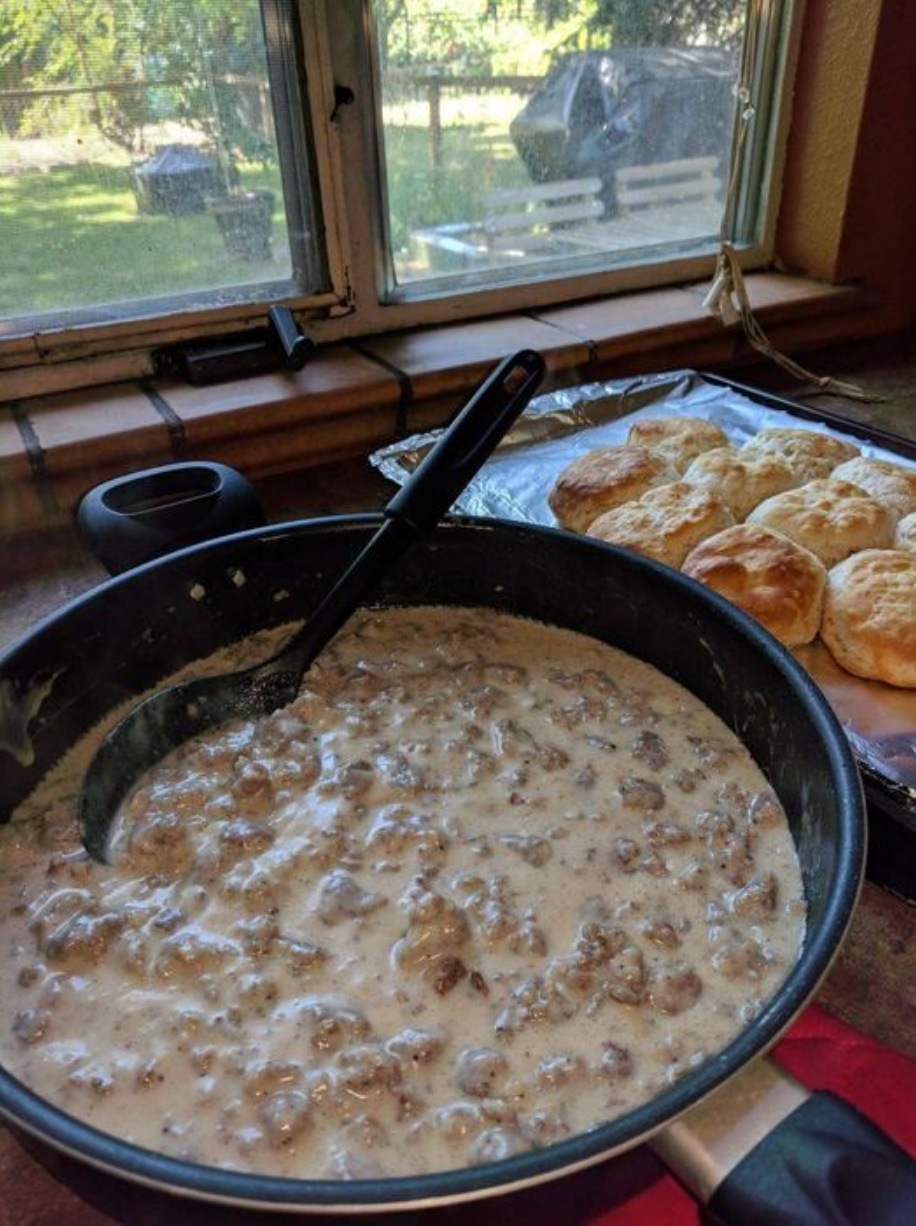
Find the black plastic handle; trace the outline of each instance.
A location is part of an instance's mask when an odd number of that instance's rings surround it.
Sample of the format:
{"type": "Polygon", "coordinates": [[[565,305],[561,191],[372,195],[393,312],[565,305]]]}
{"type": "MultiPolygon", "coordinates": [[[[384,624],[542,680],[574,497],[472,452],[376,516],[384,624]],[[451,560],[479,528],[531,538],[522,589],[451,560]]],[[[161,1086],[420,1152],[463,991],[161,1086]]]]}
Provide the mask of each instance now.
{"type": "Polygon", "coordinates": [[[738,1163],[718,1188],[706,1207],[715,1221],[727,1226],[895,1226],[912,1226],[916,1219],[916,1162],[856,1109],[829,1092],[812,1094],[738,1163]]]}
{"type": "Polygon", "coordinates": [[[264,524],[267,520],[255,490],[243,475],[228,466],[208,461],[188,461],[135,472],[108,481],[93,488],[83,498],[77,510],[77,522],[86,543],[111,574],[116,574],[181,547],[264,524]]]}
{"type": "Polygon", "coordinates": [[[386,520],[344,572],[301,629],[273,662],[281,670],[302,672],[368,594],[417,538],[431,532],[531,399],[546,370],[542,357],[533,351],[524,350],[502,361],[458,412],[439,441],[384,510],[386,520]]]}
{"type": "Polygon", "coordinates": [[[502,361],[458,412],[445,432],[408,481],[385,507],[385,516],[408,523],[420,536],[432,530],[489,456],[502,437],[521,413],[542,381],[546,368],[543,358],[533,350],[522,350],[502,361]]]}
{"type": "Polygon", "coordinates": [[[311,356],[318,351],[316,343],[300,329],[290,308],[273,306],[268,310],[268,320],[284,356],[284,363],[289,369],[300,370],[311,356]]]}

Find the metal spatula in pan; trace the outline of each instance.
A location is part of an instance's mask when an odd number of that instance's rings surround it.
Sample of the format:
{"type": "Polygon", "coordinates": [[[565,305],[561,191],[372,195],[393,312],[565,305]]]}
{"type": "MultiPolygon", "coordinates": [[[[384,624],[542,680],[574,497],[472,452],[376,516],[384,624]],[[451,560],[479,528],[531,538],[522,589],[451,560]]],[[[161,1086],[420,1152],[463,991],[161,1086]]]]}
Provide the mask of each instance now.
{"type": "Polygon", "coordinates": [[[390,570],[412,542],[430,533],[526,406],[543,378],[546,366],[539,354],[525,349],[502,361],[471,397],[418,469],[384,509],[385,522],[318,606],[305,625],[270,661],[244,671],[187,681],[160,691],[139,704],[110,732],[89,765],[77,803],[82,842],[94,860],[108,862],[112,827],[119,805],[140,775],[180,744],[234,718],[268,714],[296,697],[305,671],[383,575],[390,570]]]}

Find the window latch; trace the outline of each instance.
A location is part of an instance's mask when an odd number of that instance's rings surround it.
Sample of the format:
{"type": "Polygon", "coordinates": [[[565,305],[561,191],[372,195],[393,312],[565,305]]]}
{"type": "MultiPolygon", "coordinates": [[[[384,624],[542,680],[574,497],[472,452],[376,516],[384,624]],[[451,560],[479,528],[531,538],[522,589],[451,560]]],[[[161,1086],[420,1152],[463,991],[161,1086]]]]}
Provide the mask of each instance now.
{"type": "Polygon", "coordinates": [[[300,370],[318,350],[318,345],[299,326],[291,309],[284,306],[273,306],[269,308],[267,327],[183,344],[159,352],[156,356],[156,369],[159,374],[178,373],[194,386],[202,386],[277,369],[279,365],[294,371],[300,370]]]}
{"type": "Polygon", "coordinates": [[[317,345],[298,325],[291,309],[287,307],[271,306],[268,312],[268,329],[273,339],[278,343],[283,353],[286,367],[298,371],[317,350],[317,345]]]}
{"type": "Polygon", "coordinates": [[[330,123],[336,123],[339,119],[341,108],[352,105],[355,100],[355,93],[351,88],[339,84],[335,84],[334,89],[334,107],[329,117],[330,123]]]}

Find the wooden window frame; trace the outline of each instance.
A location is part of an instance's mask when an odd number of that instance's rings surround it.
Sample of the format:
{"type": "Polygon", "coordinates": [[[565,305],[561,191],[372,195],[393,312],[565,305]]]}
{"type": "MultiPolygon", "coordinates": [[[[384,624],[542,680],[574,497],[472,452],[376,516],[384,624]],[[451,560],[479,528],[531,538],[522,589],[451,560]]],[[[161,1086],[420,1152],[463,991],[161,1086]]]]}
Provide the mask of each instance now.
{"type": "MultiPolygon", "coordinates": [[[[603,271],[573,267],[526,283],[497,283],[482,289],[428,292],[421,287],[390,297],[386,292],[391,280],[379,193],[381,175],[373,137],[375,95],[364,89],[354,90],[354,104],[341,106],[335,88],[348,79],[355,83],[373,80],[368,54],[369,0],[297,0],[306,57],[305,79],[310,111],[334,120],[313,127],[315,171],[325,209],[329,290],[324,294],[283,299],[299,312],[319,343],[549,306],[559,303],[699,280],[711,273],[716,258],[713,244],[704,253],[681,256],[648,253],[644,262],[603,271]],[[369,173],[348,177],[346,168],[369,160],[369,173]]],[[[49,324],[28,334],[0,336],[0,399],[149,376],[155,372],[154,351],[178,341],[263,325],[268,304],[261,301],[92,325],[49,324]]],[[[771,177],[777,192],[786,134],[785,124],[769,140],[754,174],[771,177]]],[[[763,267],[771,260],[775,221],[764,227],[765,241],[740,253],[747,268],[763,267]]],[[[774,20],[772,13],[793,0],[752,0],[751,8],[761,23],[774,20]]],[[[790,23],[792,45],[783,49],[787,66],[783,91],[789,90],[800,18],[797,14],[790,23]]]]}

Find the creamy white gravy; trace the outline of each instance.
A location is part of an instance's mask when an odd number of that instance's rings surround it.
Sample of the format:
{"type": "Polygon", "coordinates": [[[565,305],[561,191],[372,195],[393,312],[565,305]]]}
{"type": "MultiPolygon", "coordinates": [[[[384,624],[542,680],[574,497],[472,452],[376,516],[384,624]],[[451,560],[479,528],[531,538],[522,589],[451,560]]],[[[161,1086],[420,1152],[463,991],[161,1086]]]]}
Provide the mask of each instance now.
{"type": "Polygon", "coordinates": [[[780,806],[746,749],[707,708],[656,670],[592,639],[485,610],[409,609],[360,613],[314,666],[297,701],[268,719],[236,723],[171,755],[128,799],[116,867],[94,865],[78,844],[71,792],[54,778],[0,835],[0,1058],[11,1072],[66,1111],[122,1138],[196,1162],[281,1175],[351,1178],[422,1173],[492,1160],[594,1127],[651,1097],[721,1049],[772,995],[799,954],[804,924],[803,892],[793,842],[780,806]]]}

